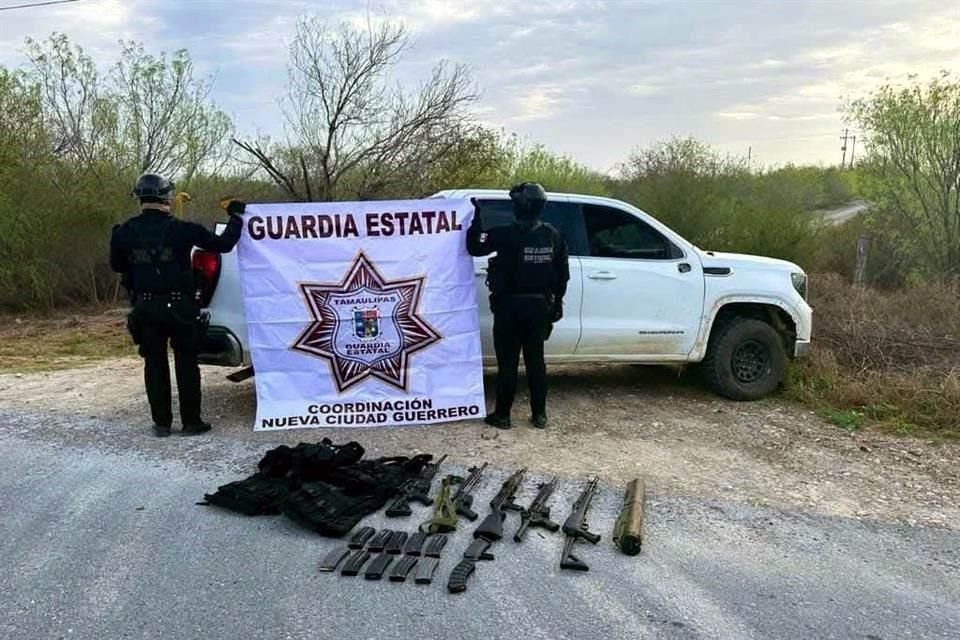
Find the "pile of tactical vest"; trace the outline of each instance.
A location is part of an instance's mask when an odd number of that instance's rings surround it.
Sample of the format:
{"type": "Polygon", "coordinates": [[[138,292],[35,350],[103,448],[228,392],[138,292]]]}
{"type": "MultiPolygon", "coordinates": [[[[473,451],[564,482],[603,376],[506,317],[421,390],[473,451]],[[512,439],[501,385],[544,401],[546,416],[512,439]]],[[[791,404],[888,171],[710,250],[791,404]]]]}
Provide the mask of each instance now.
{"type": "Polygon", "coordinates": [[[249,516],[284,514],[295,522],[321,535],[338,538],[344,536],[364,517],[379,510],[407,481],[415,479],[433,457],[427,454],[405,457],[385,457],[364,460],[364,448],[357,441],[337,446],[325,438],[319,443],[300,443],[295,448],[284,445],[268,451],[258,464],[258,472],[245,479],[220,486],[215,493],[204,495],[205,501],[197,504],[218,506],[249,516]]]}

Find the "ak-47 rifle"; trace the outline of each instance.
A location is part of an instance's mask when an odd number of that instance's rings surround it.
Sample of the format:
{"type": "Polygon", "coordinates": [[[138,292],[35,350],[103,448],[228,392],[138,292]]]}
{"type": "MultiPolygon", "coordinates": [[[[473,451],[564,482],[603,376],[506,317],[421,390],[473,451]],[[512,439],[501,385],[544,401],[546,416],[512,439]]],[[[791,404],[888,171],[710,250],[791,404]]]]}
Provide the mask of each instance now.
{"type": "Polygon", "coordinates": [[[514,537],[514,542],[521,542],[525,535],[527,528],[531,526],[544,528],[551,532],[556,532],[561,526],[550,519],[550,508],[547,504],[556,486],[557,479],[556,477],[548,483],[539,484],[539,491],[529,507],[521,509],[521,523],[514,537]]]}
{"type": "Polygon", "coordinates": [[[447,476],[442,482],[441,489],[435,502],[433,515],[431,519],[421,525],[420,530],[426,533],[443,533],[455,531],[459,514],[471,521],[476,520],[478,516],[471,508],[473,500],[472,493],[488,465],[486,462],[480,467],[471,468],[468,477],[464,479],[453,476],[447,476]],[[456,485],[456,492],[451,495],[452,486],[456,485]]]}
{"type": "Polygon", "coordinates": [[[503,523],[506,518],[506,510],[520,511],[521,507],[514,502],[515,496],[522,483],[526,468],[521,468],[511,475],[502,485],[500,490],[490,502],[491,512],[477,528],[473,533],[473,538],[482,538],[489,541],[499,541],[503,535],[503,523]]]}
{"type": "Polygon", "coordinates": [[[426,506],[432,505],[433,501],[429,496],[431,485],[434,477],[447,456],[443,455],[437,462],[428,464],[423,467],[417,477],[409,480],[402,485],[399,494],[388,503],[385,513],[387,517],[401,517],[411,515],[410,502],[414,501],[426,506]]]}
{"type": "Polygon", "coordinates": [[[564,533],[566,537],[561,559],[560,568],[582,571],[586,571],[590,568],[572,553],[573,547],[577,540],[582,539],[594,544],[600,541],[601,536],[590,532],[585,518],[598,483],[596,476],[583,491],[574,504],[568,517],[562,527],[564,533]]]}
{"type": "Polygon", "coordinates": [[[492,543],[501,539],[503,534],[503,522],[506,517],[505,510],[514,510],[519,511],[520,507],[513,501],[522,481],[527,468],[521,468],[515,472],[504,482],[496,495],[490,502],[491,512],[477,528],[473,533],[474,540],[465,552],[462,559],[454,568],[448,581],[448,592],[453,593],[460,593],[466,590],[469,577],[473,574],[477,560],[493,560],[495,556],[487,551],[492,543]]]}

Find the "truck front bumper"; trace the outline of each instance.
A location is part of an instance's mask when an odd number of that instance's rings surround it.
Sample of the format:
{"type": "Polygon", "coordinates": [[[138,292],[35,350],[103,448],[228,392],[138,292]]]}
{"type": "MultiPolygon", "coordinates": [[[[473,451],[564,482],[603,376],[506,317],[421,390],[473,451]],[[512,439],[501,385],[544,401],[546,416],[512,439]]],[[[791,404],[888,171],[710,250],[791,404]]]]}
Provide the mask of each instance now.
{"type": "Polygon", "coordinates": [[[201,364],[219,366],[236,367],[243,365],[243,349],[239,340],[229,329],[219,326],[209,326],[199,349],[198,360],[201,364]]]}

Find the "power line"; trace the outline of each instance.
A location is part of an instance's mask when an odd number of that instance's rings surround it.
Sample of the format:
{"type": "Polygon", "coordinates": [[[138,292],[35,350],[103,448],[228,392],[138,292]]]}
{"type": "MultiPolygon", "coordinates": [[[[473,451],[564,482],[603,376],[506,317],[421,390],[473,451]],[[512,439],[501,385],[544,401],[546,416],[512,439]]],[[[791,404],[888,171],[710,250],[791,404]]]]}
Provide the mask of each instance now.
{"type": "Polygon", "coordinates": [[[49,0],[47,1],[2,7],[0,7],[0,11],[5,11],[10,10],[27,8],[44,6],[62,4],[75,2],[79,2],[81,0],[49,0]]]}

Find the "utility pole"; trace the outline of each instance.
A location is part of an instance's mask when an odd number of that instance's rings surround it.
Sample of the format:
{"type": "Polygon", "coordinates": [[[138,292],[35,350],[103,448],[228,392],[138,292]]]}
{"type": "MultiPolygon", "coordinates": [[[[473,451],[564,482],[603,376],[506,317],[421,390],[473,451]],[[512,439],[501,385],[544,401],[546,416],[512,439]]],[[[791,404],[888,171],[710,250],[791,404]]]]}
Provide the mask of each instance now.
{"type": "Polygon", "coordinates": [[[848,133],[848,129],[845,129],[842,137],[841,138],[843,144],[841,148],[843,152],[843,157],[841,165],[841,169],[845,168],[846,163],[846,159],[847,141],[849,137],[848,133]]]}
{"type": "Polygon", "coordinates": [[[747,162],[748,170],[749,170],[751,166],[752,150],[752,145],[748,147],[748,157],[747,162]]]}
{"type": "Polygon", "coordinates": [[[854,160],[855,148],[856,138],[855,134],[852,138],[851,157],[849,166],[852,170],[854,164],[854,160]]]}

